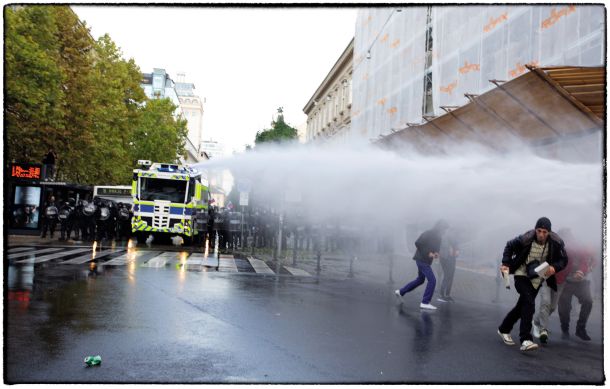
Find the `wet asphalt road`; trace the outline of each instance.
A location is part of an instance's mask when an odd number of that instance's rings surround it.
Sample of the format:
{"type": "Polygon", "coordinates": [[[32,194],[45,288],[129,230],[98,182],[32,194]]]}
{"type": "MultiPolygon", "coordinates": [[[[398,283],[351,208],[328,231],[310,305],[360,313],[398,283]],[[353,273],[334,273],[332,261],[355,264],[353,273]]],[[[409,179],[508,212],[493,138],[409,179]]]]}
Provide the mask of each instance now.
{"type": "MultiPolygon", "coordinates": [[[[437,312],[420,311],[418,307],[423,287],[404,297],[402,303],[397,303],[391,291],[415,274],[404,274],[394,285],[356,277],[343,279],[253,272],[219,272],[203,266],[183,266],[179,258],[157,267],[146,266],[159,252],[142,247],[135,261],[106,266],[100,258],[96,267],[87,262],[80,264],[61,264],[57,258],[37,264],[15,263],[16,258],[7,259],[10,242],[4,253],[8,282],[5,291],[5,383],[99,382],[118,383],[503,383],[535,382],[540,383],[601,383],[604,379],[600,301],[596,300],[588,329],[594,341],[560,340],[557,314],[551,318],[551,343],[535,352],[523,353],[502,343],[495,331],[502,318],[511,307],[510,303],[492,304],[489,300],[456,293],[457,302],[440,306],[437,312]],[[86,368],[82,360],[86,355],[102,355],[102,366],[86,368]]],[[[463,280],[473,275],[457,272],[456,278],[463,280]]],[[[519,338],[515,327],[513,337],[519,338]]]]}

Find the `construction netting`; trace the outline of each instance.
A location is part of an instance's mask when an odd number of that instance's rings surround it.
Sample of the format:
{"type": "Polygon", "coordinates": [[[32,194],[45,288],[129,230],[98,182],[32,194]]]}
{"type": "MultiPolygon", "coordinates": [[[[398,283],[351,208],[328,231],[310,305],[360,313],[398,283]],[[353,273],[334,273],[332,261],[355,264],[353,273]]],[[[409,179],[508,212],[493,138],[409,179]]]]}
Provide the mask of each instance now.
{"type": "Polygon", "coordinates": [[[446,113],[441,107],[464,106],[468,101],[464,94],[481,94],[495,87],[489,80],[507,81],[519,76],[527,71],[526,64],[538,66],[566,65],[575,66],[601,66],[605,60],[605,8],[601,5],[558,5],[532,6],[440,6],[436,7],[418,6],[399,8],[366,8],[359,11],[356,26],[354,49],[352,123],[352,136],[373,139],[405,127],[409,123],[420,124],[427,118],[446,113]]]}

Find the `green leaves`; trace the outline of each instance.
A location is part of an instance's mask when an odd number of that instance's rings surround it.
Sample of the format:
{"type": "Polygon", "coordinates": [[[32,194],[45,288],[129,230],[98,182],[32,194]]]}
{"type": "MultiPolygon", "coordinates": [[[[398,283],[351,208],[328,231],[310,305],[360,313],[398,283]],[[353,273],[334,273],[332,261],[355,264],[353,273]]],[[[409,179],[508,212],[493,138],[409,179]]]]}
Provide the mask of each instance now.
{"type": "Polygon", "coordinates": [[[272,122],[272,128],[257,132],[255,139],[255,145],[259,145],[265,143],[280,143],[285,142],[292,141],[297,139],[297,130],[285,123],[284,119],[281,106],[278,110],[278,116],[276,120],[272,122]]]}
{"type": "Polygon", "coordinates": [[[25,5],[5,7],[5,81],[6,93],[5,108],[8,160],[39,163],[50,148],[54,147],[58,154],[56,171],[58,179],[85,184],[128,184],[138,158],[171,163],[184,153],[184,145],[187,132],[186,121],[174,117],[176,107],[168,100],[148,101],[140,85],[141,73],[133,59],[125,61],[120,50],[108,35],[93,40],[88,29],[68,6],[25,5]]]}
{"type": "Polygon", "coordinates": [[[130,141],[132,163],[135,167],[138,159],[146,159],[158,162],[176,162],[178,154],[184,156],[185,153],[184,148],[187,131],[186,120],[179,119],[179,120],[174,119],[173,115],[177,107],[168,99],[157,99],[153,100],[149,100],[142,111],[130,141]]]}

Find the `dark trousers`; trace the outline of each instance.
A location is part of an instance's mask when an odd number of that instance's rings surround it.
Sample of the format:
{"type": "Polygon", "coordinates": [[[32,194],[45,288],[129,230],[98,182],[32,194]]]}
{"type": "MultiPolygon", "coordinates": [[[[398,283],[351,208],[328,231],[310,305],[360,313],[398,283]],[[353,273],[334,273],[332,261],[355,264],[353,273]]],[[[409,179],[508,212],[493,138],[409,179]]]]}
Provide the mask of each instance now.
{"type": "Polygon", "coordinates": [[[41,237],[46,237],[47,231],[48,229],[50,232],[50,237],[53,238],[57,223],[57,219],[49,219],[45,217],[43,220],[42,230],[42,234],[41,237]]]}
{"type": "Polygon", "coordinates": [[[431,265],[420,261],[416,261],[418,269],[418,274],[417,278],[406,285],[400,289],[401,296],[407,293],[421,285],[427,278],[428,282],[422,299],[422,303],[427,304],[431,301],[434,291],[436,284],[436,279],[432,270],[431,265]]]}
{"type": "Polygon", "coordinates": [[[572,305],[572,297],[575,295],[581,305],[579,316],[577,323],[577,328],[585,329],[587,321],[591,312],[593,303],[591,294],[590,281],[586,280],[579,282],[566,282],[564,285],[563,290],[559,298],[558,309],[562,330],[569,331],[570,316],[572,305]]]}
{"type": "Polygon", "coordinates": [[[518,320],[520,320],[520,331],[519,335],[521,343],[526,340],[533,340],[531,333],[533,316],[535,312],[535,300],[539,290],[533,287],[531,280],[524,276],[515,276],[514,279],[515,288],[520,296],[515,306],[506,316],[498,329],[502,333],[510,333],[518,320]]]}
{"type": "Polygon", "coordinates": [[[456,261],[455,257],[449,257],[445,258],[441,257],[440,262],[443,272],[443,279],[441,285],[440,292],[441,296],[448,296],[450,295],[456,267],[456,261]]]}
{"type": "Polygon", "coordinates": [[[62,221],[60,225],[60,240],[69,240],[70,238],[72,227],[72,222],[70,221],[62,221]]]}

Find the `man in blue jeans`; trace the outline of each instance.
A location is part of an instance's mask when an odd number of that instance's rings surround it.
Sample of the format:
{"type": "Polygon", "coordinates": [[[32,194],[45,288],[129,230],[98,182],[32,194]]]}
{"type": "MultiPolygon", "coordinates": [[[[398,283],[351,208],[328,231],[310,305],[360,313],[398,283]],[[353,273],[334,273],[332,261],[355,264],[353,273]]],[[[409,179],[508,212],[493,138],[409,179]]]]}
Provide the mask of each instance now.
{"type": "Polygon", "coordinates": [[[436,279],[432,270],[431,265],[434,258],[438,258],[443,234],[446,232],[449,227],[448,223],[444,220],[439,220],[432,229],[422,233],[415,243],[416,248],[416,252],[413,258],[416,262],[418,269],[418,274],[417,278],[404,286],[403,288],[395,290],[395,294],[400,300],[404,294],[409,292],[423,284],[426,279],[428,282],[419,308],[433,310],[437,309],[434,305],[430,304],[436,285],[436,279]]]}

